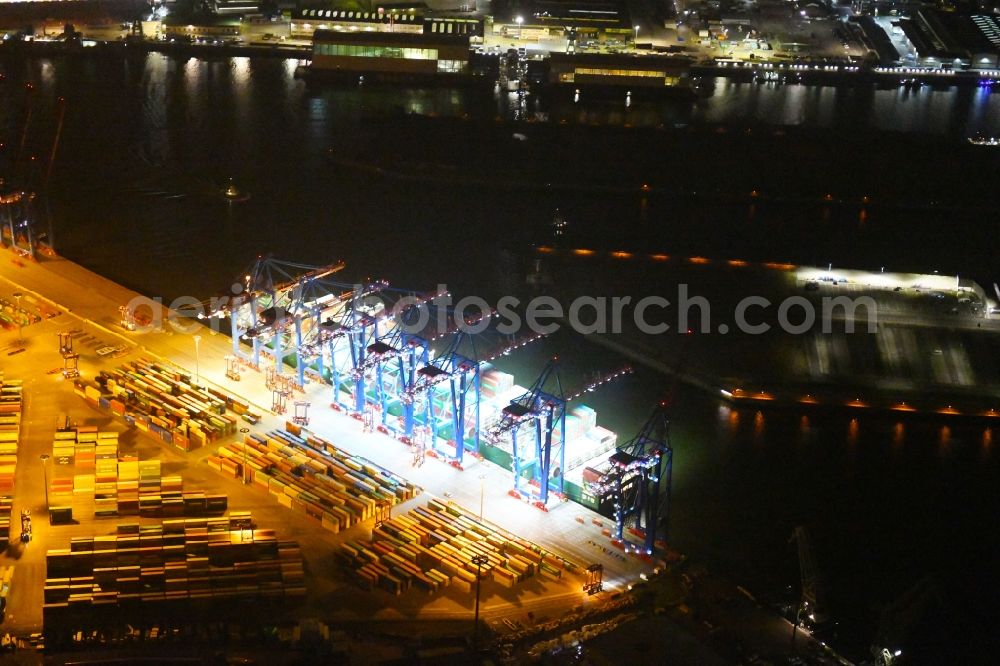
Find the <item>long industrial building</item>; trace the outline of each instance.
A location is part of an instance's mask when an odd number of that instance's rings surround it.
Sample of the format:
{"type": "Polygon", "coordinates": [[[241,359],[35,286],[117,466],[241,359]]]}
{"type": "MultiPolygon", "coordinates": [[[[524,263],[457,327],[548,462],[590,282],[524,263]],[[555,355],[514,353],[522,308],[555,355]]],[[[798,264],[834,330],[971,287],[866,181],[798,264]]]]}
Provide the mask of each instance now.
{"type": "Polygon", "coordinates": [[[557,84],[640,87],[645,88],[666,88],[687,89],[689,82],[688,74],[691,64],[690,58],[667,56],[642,56],[611,54],[566,54],[552,53],[549,60],[549,82],[557,84]]]}
{"type": "Polygon", "coordinates": [[[919,9],[909,18],[900,20],[899,25],[906,37],[908,44],[916,53],[921,63],[926,66],[947,69],[962,69],[966,68],[992,70],[1000,67],[1000,23],[995,15],[964,15],[929,9],[919,9]]]}
{"type": "Polygon", "coordinates": [[[352,32],[372,32],[402,34],[467,36],[472,44],[481,43],[483,34],[483,20],[471,17],[429,16],[419,9],[411,9],[380,11],[358,11],[342,9],[302,8],[293,12],[290,24],[290,34],[293,39],[311,39],[317,31],[352,32]]]}
{"type": "Polygon", "coordinates": [[[341,32],[330,30],[319,30],[314,34],[312,68],[317,73],[368,73],[431,77],[441,75],[458,77],[469,73],[469,36],[450,34],[425,35],[421,34],[377,32],[341,32]]]}

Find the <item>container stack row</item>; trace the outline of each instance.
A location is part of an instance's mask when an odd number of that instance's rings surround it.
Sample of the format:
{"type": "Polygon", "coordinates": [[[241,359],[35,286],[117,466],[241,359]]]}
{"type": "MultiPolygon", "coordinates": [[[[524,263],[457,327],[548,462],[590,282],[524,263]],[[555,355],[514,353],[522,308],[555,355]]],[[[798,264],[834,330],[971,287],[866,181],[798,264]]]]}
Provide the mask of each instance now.
{"type": "Polygon", "coordinates": [[[100,431],[95,427],[80,427],[70,430],[60,430],[55,433],[53,444],[53,461],[56,466],[73,466],[80,470],[88,470],[96,472],[99,461],[103,461],[105,470],[108,461],[115,462],[118,458],[118,433],[114,431],[100,431]]]}
{"type": "Polygon", "coordinates": [[[459,508],[432,499],[425,507],[418,507],[406,514],[387,519],[373,530],[371,543],[347,542],[341,546],[340,554],[354,570],[358,584],[367,589],[380,588],[397,595],[413,587],[429,592],[436,592],[448,584],[464,592],[472,591],[477,572],[508,588],[538,573],[554,578],[562,577],[563,571],[572,569],[564,559],[531,543],[479,521],[459,508]],[[478,567],[473,562],[474,556],[485,556],[486,563],[478,567]]]}
{"type": "Polygon", "coordinates": [[[98,432],[94,427],[56,432],[53,451],[57,472],[60,466],[72,466],[78,473],[71,476],[54,476],[49,493],[53,523],[67,522],[75,518],[111,517],[137,515],[148,517],[174,517],[224,513],[229,505],[225,494],[185,491],[181,476],[161,476],[161,462],[155,459],[139,461],[133,456],[119,456],[117,432],[98,432]]]}
{"type": "Polygon", "coordinates": [[[5,547],[9,542],[10,534],[11,518],[13,506],[13,496],[0,496],[0,547],[5,547]]]}
{"type": "Polygon", "coordinates": [[[208,458],[209,465],[227,475],[243,479],[259,488],[266,490],[282,505],[302,512],[335,534],[373,516],[379,506],[391,506],[408,500],[419,494],[419,488],[371,462],[338,449],[328,442],[296,428],[294,433],[290,430],[277,430],[266,434],[248,433],[242,441],[220,446],[216,455],[208,458]]]}
{"type": "Polygon", "coordinates": [[[127,363],[113,371],[102,371],[96,379],[96,385],[79,384],[76,391],[92,405],[116,415],[128,424],[182,450],[192,450],[234,433],[236,429],[238,416],[249,413],[248,404],[218,390],[196,385],[191,375],[165,364],[146,359],[141,359],[127,363]]]}
{"type": "Polygon", "coordinates": [[[47,577],[44,590],[45,624],[102,607],[126,606],[131,602],[144,606],[166,602],[178,602],[182,605],[194,600],[228,603],[235,599],[278,601],[305,595],[303,563],[297,542],[277,539],[272,530],[248,529],[240,522],[221,518],[166,521],[151,525],[122,524],[113,535],[73,538],[69,548],[47,551],[47,577]]]}
{"type": "MultiPolygon", "coordinates": [[[[29,304],[22,308],[19,300],[12,302],[6,298],[0,297],[0,325],[7,329],[12,329],[21,326],[27,326],[42,321],[43,310],[29,293],[24,300],[29,304]]],[[[44,312],[47,316],[51,316],[51,309],[45,307],[44,312]]]]}
{"type": "Polygon", "coordinates": [[[22,405],[22,382],[18,380],[7,380],[0,372],[0,495],[8,495],[13,494],[20,428],[22,405]]]}

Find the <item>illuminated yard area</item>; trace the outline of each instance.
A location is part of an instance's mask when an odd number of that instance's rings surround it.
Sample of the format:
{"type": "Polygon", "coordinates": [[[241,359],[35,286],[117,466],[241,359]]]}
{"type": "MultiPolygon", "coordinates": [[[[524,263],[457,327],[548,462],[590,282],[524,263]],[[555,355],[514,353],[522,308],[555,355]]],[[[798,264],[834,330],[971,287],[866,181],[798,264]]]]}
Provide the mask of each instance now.
{"type": "MultiPolygon", "coordinates": [[[[491,624],[505,617],[557,618],[576,607],[587,608],[651,570],[651,561],[625,555],[610,544],[608,521],[572,502],[554,503],[547,513],[512,495],[512,473],[468,455],[463,470],[433,458],[415,467],[412,448],[339,411],[318,406],[329,401],[329,386],[311,385],[303,397],[313,403],[308,431],[263,407],[270,392],[247,372],[239,383],[225,377],[226,339],[206,334],[195,360],[189,337],[145,335],[132,341],[105,316],[87,317],[86,308],[101,296],[86,291],[75,310],[90,322],[64,313],[28,326],[19,342],[16,331],[5,334],[7,350],[26,349],[10,356],[4,372],[25,377],[28,416],[21,426],[13,517],[26,507],[35,519],[31,542],[14,539],[3,560],[14,568],[4,629],[21,634],[42,631],[43,603],[54,646],[70,637],[73,624],[119,641],[131,635],[194,636],[207,618],[264,621],[316,617],[326,621],[471,619],[475,606],[475,555],[487,558],[480,568],[480,616],[491,624]],[[176,397],[210,404],[202,417],[185,419],[183,432],[159,404],[119,401],[123,390],[137,391],[137,376],[125,377],[120,368],[150,372],[149,354],[168,356],[188,367],[197,363],[203,389],[197,389],[192,374],[164,361],[155,362],[185,388],[176,397]],[[59,333],[71,330],[80,380],[67,379],[59,333]],[[606,594],[586,596],[587,566],[603,563],[606,594]],[[131,626],[108,608],[136,605],[131,626]],[[294,558],[301,557],[303,584],[295,583],[294,558]],[[260,417],[255,425],[240,417],[247,412],[260,417]],[[238,599],[254,600],[249,615],[238,599]]],[[[32,264],[18,278],[44,268],[32,264]]]]}

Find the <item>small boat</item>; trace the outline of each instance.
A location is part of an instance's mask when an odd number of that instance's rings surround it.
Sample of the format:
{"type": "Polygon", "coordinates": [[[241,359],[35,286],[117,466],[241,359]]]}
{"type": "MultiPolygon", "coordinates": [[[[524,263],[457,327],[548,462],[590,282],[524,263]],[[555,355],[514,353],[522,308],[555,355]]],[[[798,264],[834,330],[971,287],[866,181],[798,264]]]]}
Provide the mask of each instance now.
{"type": "Polygon", "coordinates": [[[231,203],[242,202],[247,200],[251,197],[246,193],[237,187],[233,179],[230,178],[227,186],[222,193],[225,199],[231,203]]]}
{"type": "Polygon", "coordinates": [[[967,138],[968,142],[972,145],[994,147],[1000,147],[1000,137],[988,137],[981,135],[976,135],[978,136],[967,138]]]}
{"type": "Polygon", "coordinates": [[[559,237],[564,235],[568,226],[568,223],[565,218],[561,215],[560,211],[556,209],[553,220],[551,224],[554,236],[559,237]]]}

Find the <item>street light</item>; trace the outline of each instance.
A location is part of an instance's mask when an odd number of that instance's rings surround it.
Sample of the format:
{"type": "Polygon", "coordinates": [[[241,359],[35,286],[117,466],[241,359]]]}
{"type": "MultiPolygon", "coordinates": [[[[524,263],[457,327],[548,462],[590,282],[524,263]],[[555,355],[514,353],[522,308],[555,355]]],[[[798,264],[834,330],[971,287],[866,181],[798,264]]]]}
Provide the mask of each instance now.
{"type": "Polygon", "coordinates": [[[47,477],[47,462],[49,458],[49,454],[41,454],[40,456],[43,466],[43,472],[44,486],[46,507],[46,511],[49,511],[49,491],[47,477]]]}
{"type": "Polygon", "coordinates": [[[639,24],[634,26],[635,35],[634,44],[634,48],[637,48],[638,39],[638,35],[640,28],[639,24]]]}
{"type": "Polygon", "coordinates": [[[522,35],[521,31],[521,27],[524,21],[523,17],[519,15],[515,18],[515,22],[518,27],[517,39],[520,40],[522,35]]]}
{"type": "Polygon", "coordinates": [[[481,567],[489,563],[489,559],[485,554],[474,555],[471,559],[471,563],[477,566],[476,588],[474,636],[474,646],[478,647],[479,641],[479,619],[480,597],[481,575],[481,567]]]}
{"type": "Polygon", "coordinates": [[[20,292],[14,292],[13,295],[17,302],[17,307],[18,311],[17,313],[19,330],[18,343],[23,342],[23,320],[21,310],[21,298],[23,294],[20,292]]]}
{"type": "Polygon", "coordinates": [[[243,444],[243,457],[242,472],[243,482],[245,486],[247,483],[247,476],[246,472],[247,466],[247,456],[246,447],[247,449],[246,435],[249,431],[249,429],[245,427],[239,429],[239,433],[242,435],[243,439],[242,446],[243,444]]]}
{"type": "Polygon", "coordinates": [[[200,344],[201,336],[196,334],[193,338],[195,344],[196,358],[196,375],[195,384],[196,386],[200,384],[200,344]]]}

